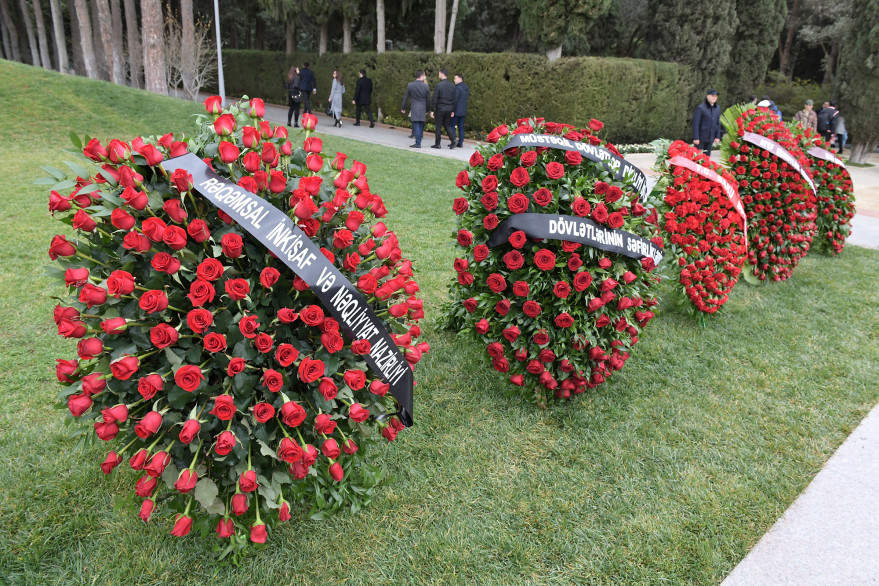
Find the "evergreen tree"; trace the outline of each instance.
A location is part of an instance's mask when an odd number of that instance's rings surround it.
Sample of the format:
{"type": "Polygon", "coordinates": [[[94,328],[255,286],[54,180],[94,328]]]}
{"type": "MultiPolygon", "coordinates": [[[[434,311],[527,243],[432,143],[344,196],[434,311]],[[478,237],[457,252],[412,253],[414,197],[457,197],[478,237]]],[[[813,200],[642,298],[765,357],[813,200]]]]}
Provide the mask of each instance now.
{"type": "Polygon", "coordinates": [[[849,32],[840,54],[838,76],[840,100],[840,112],[845,118],[846,127],[855,139],[851,158],[852,162],[865,163],[867,155],[873,151],[879,143],[879,118],[876,114],[876,105],[879,98],[879,0],[854,0],[849,32]]]}
{"type": "MultiPolygon", "coordinates": [[[[736,0],[693,1],[689,0],[653,0],[648,10],[652,15],[651,34],[646,38],[647,48],[643,58],[671,61],[691,66],[695,74],[691,102],[693,106],[704,98],[706,90],[713,87],[725,93],[724,75],[730,64],[732,49],[732,40],[737,27],[736,0]]],[[[730,99],[723,102],[730,103],[730,99]]]]}
{"type": "Polygon", "coordinates": [[[778,39],[787,17],[787,0],[737,0],[736,7],[737,25],[733,43],[735,50],[727,68],[726,81],[730,100],[745,101],[764,80],[770,62],[778,46],[778,39]]]}
{"type": "Polygon", "coordinates": [[[521,12],[519,21],[521,29],[527,38],[535,41],[546,50],[549,59],[560,58],[563,45],[581,45],[592,22],[607,11],[612,4],[612,0],[546,0],[542,2],[531,0],[516,0],[521,12]]]}

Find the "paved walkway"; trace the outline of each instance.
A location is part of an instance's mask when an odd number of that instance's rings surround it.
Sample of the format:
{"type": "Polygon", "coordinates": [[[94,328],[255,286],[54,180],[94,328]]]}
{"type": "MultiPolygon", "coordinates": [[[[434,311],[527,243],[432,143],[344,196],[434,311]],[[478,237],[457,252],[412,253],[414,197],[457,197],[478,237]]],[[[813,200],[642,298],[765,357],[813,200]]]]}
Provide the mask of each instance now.
{"type": "MultiPolygon", "coordinates": [[[[879,405],[877,405],[832,457],[803,493],[755,546],[724,582],[724,586],[776,585],[785,584],[804,586],[879,584],[879,405]]],[[[443,139],[443,149],[430,149],[434,135],[424,135],[422,150],[410,149],[409,129],[401,129],[378,124],[373,129],[366,124],[355,127],[352,119],[344,118],[342,128],[334,128],[329,117],[319,114],[318,132],[406,150],[428,156],[439,156],[467,161],[478,143],[467,140],[463,149],[447,149],[448,139],[443,139]]],[[[871,168],[849,168],[855,187],[857,212],[848,244],[879,249],[879,154],[870,155],[871,168]]],[[[634,154],[626,157],[651,176],[654,156],[649,154],[634,154]]],[[[267,105],[266,117],[276,123],[286,123],[286,108],[267,105]]]]}

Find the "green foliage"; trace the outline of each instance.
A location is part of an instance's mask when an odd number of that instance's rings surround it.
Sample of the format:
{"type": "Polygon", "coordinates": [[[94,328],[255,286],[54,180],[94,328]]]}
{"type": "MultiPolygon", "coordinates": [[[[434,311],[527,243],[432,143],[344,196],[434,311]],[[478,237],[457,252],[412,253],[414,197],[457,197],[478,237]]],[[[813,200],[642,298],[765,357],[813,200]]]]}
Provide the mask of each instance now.
{"type": "Polygon", "coordinates": [[[845,116],[847,130],[855,137],[858,143],[875,146],[879,141],[879,116],[876,115],[877,99],[879,95],[879,0],[853,0],[853,10],[854,18],[847,39],[840,54],[840,62],[838,74],[841,111],[845,116]]]}
{"type": "MultiPolygon", "coordinates": [[[[778,39],[787,17],[787,0],[736,0],[736,14],[738,22],[735,32],[734,43],[735,50],[726,71],[726,81],[729,94],[737,99],[745,100],[764,79],[771,59],[778,46],[778,39]]],[[[712,34],[710,37],[712,42],[718,38],[712,34]]]]}
{"type": "MultiPolygon", "coordinates": [[[[697,72],[692,86],[695,90],[689,98],[692,108],[704,98],[706,90],[713,87],[725,93],[726,87],[724,74],[734,58],[732,44],[737,25],[736,0],[720,0],[693,2],[689,0],[669,0],[658,4],[654,12],[647,43],[648,55],[691,66],[697,72]]],[[[681,91],[690,90],[688,86],[681,91]]]]}
{"type": "Polygon", "coordinates": [[[546,0],[542,2],[535,2],[531,0],[516,0],[520,11],[519,25],[526,37],[537,42],[542,48],[552,49],[563,45],[567,41],[582,38],[593,22],[610,8],[612,0],[546,0]]]}
{"type": "MultiPolygon", "coordinates": [[[[666,62],[611,58],[564,58],[550,63],[541,55],[504,53],[496,54],[456,53],[445,55],[421,52],[329,54],[319,57],[313,54],[287,56],[282,53],[250,51],[225,51],[224,56],[226,90],[229,95],[261,96],[269,102],[286,104],[286,95],[283,80],[290,65],[309,62],[317,78],[318,92],[312,101],[315,112],[326,105],[333,69],[338,68],[344,72],[349,95],[353,95],[353,86],[358,69],[365,68],[374,82],[373,105],[379,107],[384,115],[398,117],[406,84],[413,80],[415,71],[425,69],[432,87],[436,84],[438,70],[444,67],[452,74],[460,72],[472,90],[467,123],[471,130],[486,132],[502,121],[533,116],[540,116],[584,127],[593,117],[605,123],[609,139],[613,142],[645,142],[660,136],[677,137],[684,134],[693,77],[689,68],[666,62]]],[[[354,115],[350,100],[344,100],[344,112],[354,115]]]]}

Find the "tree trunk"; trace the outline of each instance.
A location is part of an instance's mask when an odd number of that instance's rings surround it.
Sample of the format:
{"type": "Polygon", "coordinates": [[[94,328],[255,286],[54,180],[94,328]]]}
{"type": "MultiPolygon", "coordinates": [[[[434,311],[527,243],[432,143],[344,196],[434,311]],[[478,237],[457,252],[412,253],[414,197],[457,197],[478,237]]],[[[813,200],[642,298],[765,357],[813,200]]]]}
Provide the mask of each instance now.
{"type": "Polygon", "coordinates": [[[562,46],[561,44],[556,47],[546,51],[546,56],[548,61],[552,62],[560,58],[562,54],[562,46]]]}
{"type": "Polygon", "coordinates": [[[119,47],[114,46],[112,19],[108,0],[95,0],[97,11],[97,18],[99,25],[99,35],[109,75],[109,80],[115,84],[124,85],[125,81],[121,66],[121,59],[119,56],[119,47]]]}
{"type": "Polygon", "coordinates": [[[19,2],[21,13],[25,26],[26,35],[27,35],[32,64],[38,68],[40,65],[40,59],[35,36],[34,34],[30,11],[25,0],[19,0],[19,2]]]}
{"type": "Polygon", "coordinates": [[[292,55],[296,50],[296,37],[295,22],[293,18],[289,17],[286,22],[286,55],[292,55]]]}
{"type": "Polygon", "coordinates": [[[78,23],[78,36],[80,49],[86,76],[91,79],[98,79],[99,76],[92,39],[93,39],[89,12],[86,0],[73,0],[76,13],[76,19],[78,23]]]}
{"type": "Polygon", "coordinates": [[[385,4],[384,0],[376,0],[376,47],[377,53],[382,53],[386,51],[386,40],[385,17],[385,4]]]}
{"type": "Polygon", "coordinates": [[[127,47],[128,53],[129,78],[131,86],[137,88],[143,88],[141,73],[143,66],[143,55],[140,42],[140,30],[138,26],[137,14],[134,0],[124,0],[124,6],[125,14],[127,47]]]}
{"type": "Polygon", "coordinates": [[[142,18],[142,35],[145,89],[151,92],[160,94],[167,95],[167,85],[165,73],[164,44],[163,31],[162,8],[161,0],[141,0],[142,18]]]}
{"type": "Polygon", "coordinates": [[[788,26],[786,38],[781,51],[779,59],[779,72],[783,75],[788,75],[788,70],[793,68],[790,65],[791,61],[790,57],[796,31],[796,27],[799,8],[800,0],[794,0],[794,2],[788,16],[788,26]]]}
{"type": "Polygon", "coordinates": [[[834,40],[829,54],[825,58],[825,73],[822,86],[826,87],[830,87],[834,80],[835,76],[836,64],[839,52],[839,43],[834,40]]]}
{"type": "Polygon", "coordinates": [[[444,53],[445,43],[446,17],[446,0],[435,0],[435,20],[434,43],[434,49],[435,53],[440,54],[444,53]]]}
{"type": "Polygon", "coordinates": [[[41,64],[43,68],[48,70],[52,70],[51,60],[51,56],[48,45],[43,16],[42,8],[39,0],[33,0],[34,13],[41,64]]]}
{"type": "Polygon", "coordinates": [[[347,54],[351,52],[351,47],[352,43],[351,36],[351,20],[349,16],[343,14],[343,45],[342,50],[343,54],[347,54]]]}
{"type": "Polygon", "coordinates": [[[328,35],[328,22],[323,22],[320,26],[319,49],[319,55],[323,55],[327,53],[328,35]]]}
{"type": "Polygon", "coordinates": [[[58,70],[63,73],[69,73],[69,68],[67,48],[62,9],[61,10],[60,0],[50,0],[50,6],[52,18],[55,44],[58,55],[57,58],[58,70]]]}
{"type": "Polygon", "coordinates": [[[194,90],[196,74],[195,33],[193,15],[193,9],[192,0],[180,0],[181,12],[181,73],[184,95],[187,99],[195,101],[197,97],[197,91],[194,90]]]}
{"type": "Polygon", "coordinates": [[[98,71],[101,79],[110,80],[110,66],[108,60],[110,56],[104,52],[104,40],[101,31],[101,19],[98,6],[99,0],[91,0],[91,5],[90,9],[91,15],[91,24],[93,35],[93,47],[98,71]]]}
{"type": "Polygon", "coordinates": [[[857,164],[866,164],[868,155],[872,153],[879,145],[879,141],[872,141],[864,142],[856,141],[853,145],[850,157],[850,162],[857,164]]]}
{"type": "Polygon", "coordinates": [[[110,0],[110,8],[112,27],[112,51],[113,65],[114,69],[118,74],[119,79],[118,83],[121,85],[126,85],[124,44],[122,13],[120,4],[120,0],[110,0]]]}
{"type": "Polygon", "coordinates": [[[17,62],[21,62],[21,58],[19,45],[19,41],[16,28],[13,19],[13,15],[5,0],[0,0],[0,19],[2,19],[2,25],[5,31],[4,42],[4,46],[8,43],[9,47],[6,49],[7,57],[17,62]]]}
{"type": "Polygon", "coordinates": [[[459,0],[453,0],[453,4],[450,19],[447,39],[446,46],[446,53],[452,53],[453,38],[454,36],[456,19],[458,10],[459,0]]]}

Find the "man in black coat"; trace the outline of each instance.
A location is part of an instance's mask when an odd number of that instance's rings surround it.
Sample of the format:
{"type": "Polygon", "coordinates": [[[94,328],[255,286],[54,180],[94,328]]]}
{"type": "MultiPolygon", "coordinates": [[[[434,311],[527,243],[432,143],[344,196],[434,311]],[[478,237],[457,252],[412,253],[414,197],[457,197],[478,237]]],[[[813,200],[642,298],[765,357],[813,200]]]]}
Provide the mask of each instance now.
{"type": "Polygon", "coordinates": [[[299,87],[302,93],[304,101],[304,113],[311,113],[310,96],[317,93],[316,84],[316,79],[314,74],[309,67],[309,63],[306,62],[300,72],[300,76],[299,87]]]}
{"type": "Polygon", "coordinates": [[[427,110],[430,98],[430,91],[426,81],[426,77],[423,70],[418,70],[415,75],[415,81],[408,83],[401,106],[401,113],[405,115],[407,105],[411,105],[410,115],[415,143],[409,146],[412,148],[421,148],[421,143],[427,110]]]}
{"type": "Polygon", "coordinates": [[[360,76],[356,83],[354,97],[352,104],[356,105],[356,120],[353,126],[360,126],[361,109],[365,108],[370,124],[370,128],[374,127],[373,115],[370,107],[373,88],[373,83],[371,79],[366,76],[366,69],[361,69],[359,73],[360,76]]]}
{"type": "Polygon", "coordinates": [[[449,148],[455,148],[454,136],[454,132],[451,125],[451,118],[454,114],[454,110],[456,91],[454,84],[448,80],[448,76],[445,69],[441,69],[438,74],[441,81],[437,85],[434,91],[431,110],[431,117],[435,119],[436,134],[435,143],[431,148],[441,149],[441,144],[442,128],[445,127],[446,133],[452,142],[450,143],[449,148]]]}
{"type": "Polygon", "coordinates": [[[469,86],[465,83],[461,74],[455,74],[454,79],[456,94],[453,117],[451,121],[453,130],[452,141],[459,148],[463,147],[463,143],[465,130],[465,120],[468,110],[468,104],[470,93],[469,86]],[[457,128],[457,141],[456,143],[455,131],[457,128]]]}
{"type": "Polygon", "coordinates": [[[722,135],[720,119],[721,113],[720,107],[716,103],[718,99],[718,91],[714,89],[709,89],[704,101],[697,106],[694,114],[692,127],[693,135],[693,144],[710,156],[713,146],[719,145],[722,135]]]}

